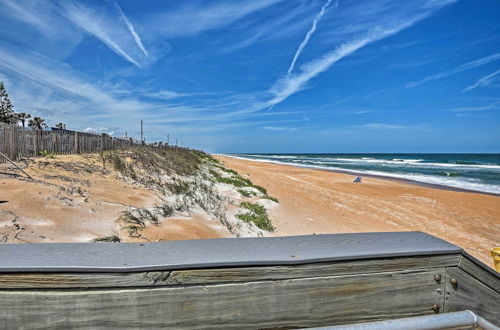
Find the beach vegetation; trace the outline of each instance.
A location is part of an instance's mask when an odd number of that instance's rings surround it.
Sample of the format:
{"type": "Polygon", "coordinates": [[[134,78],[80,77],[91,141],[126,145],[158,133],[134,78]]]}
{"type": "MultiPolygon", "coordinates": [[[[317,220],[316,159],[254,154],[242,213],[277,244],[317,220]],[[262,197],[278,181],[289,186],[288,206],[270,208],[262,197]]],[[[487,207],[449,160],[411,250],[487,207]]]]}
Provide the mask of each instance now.
{"type": "Polygon", "coordinates": [[[259,228],[271,232],[275,230],[274,226],[273,226],[271,221],[268,216],[266,208],[260,204],[248,202],[242,202],[239,206],[244,209],[248,210],[248,212],[237,214],[236,217],[241,220],[248,223],[253,223],[259,228]]]}
{"type": "Polygon", "coordinates": [[[245,197],[249,197],[256,196],[256,193],[254,191],[242,189],[237,189],[238,192],[245,197]]]}
{"type": "Polygon", "coordinates": [[[99,237],[92,240],[92,241],[97,243],[98,242],[111,242],[115,243],[117,242],[121,242],[121,240],[119,236],[115,233],[113,235],[104,237],[99,237]]]}
{"type": "Polygon", "coordinates": [[[40,156],[46,158],[54,158],[55,156],[55,155],[46,150],[43,150],[39,152],[40,156]]]}
{"type": "Polygon", "coordinates": [[[155,206],[155,209],[154,207],[155,212],[163,217],[169,217],[173,215],[175,211],[175,208],[172,206],[168,204],[161,204],[163,205],[155,206]]]}
{"type": "Polygon", "coordinates": [[[221,168],[224,172],[235,175],[239,175],[238,172],[234,171],[236,170],[228,169],[223,167],[221,168]]]}
{"type": "Polygon", "coordinates": [[[267,199],[273,201],[277,203],[279,203],[279,200],[276,198],[272,196],[266,195],[262,196],[263,199],[267,199]]]}
{"type": "Polygon", "coordinates": [[[264,187],[257,185],[251,185],[262,193],[266,195],[267,195],[267,191],[264,187]]]}
{"type": "Polygon", "coordinates": [[[145,227],[145,221],[139,215],[135,215],[132,211],[128,210],[124,210],[126,211],[122,211],[120,214],[119,220],[135,225],[138,225],[142,227],[145,227]]]}

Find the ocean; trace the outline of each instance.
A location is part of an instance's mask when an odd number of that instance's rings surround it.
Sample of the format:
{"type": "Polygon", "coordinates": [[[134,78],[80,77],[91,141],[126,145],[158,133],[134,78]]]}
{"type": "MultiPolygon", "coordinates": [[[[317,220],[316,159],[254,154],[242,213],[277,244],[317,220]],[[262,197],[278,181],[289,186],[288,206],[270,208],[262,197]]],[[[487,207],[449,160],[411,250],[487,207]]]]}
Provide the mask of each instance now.
{"type": "Polygon", "coordinates": [[[346,172],[361,175],[373,175],[414,181],[426,184],[433,184],[452,188],[470,190],[488,193],[500,194],[500,154],[413,154],[405,153],[403,154],[231,154],[230,156],[240,157],[252,160],[280,163],[296,166],[346,172]]]}

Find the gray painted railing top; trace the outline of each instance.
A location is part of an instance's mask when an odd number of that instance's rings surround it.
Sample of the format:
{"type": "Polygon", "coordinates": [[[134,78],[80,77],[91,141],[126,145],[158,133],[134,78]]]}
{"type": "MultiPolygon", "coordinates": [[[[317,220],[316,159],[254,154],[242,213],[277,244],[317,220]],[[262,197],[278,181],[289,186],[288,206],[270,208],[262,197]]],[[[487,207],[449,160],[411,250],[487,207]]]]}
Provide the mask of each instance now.
{"type": "Polygon", "coordinates": [[[421,232],[393,232],[389,233],[367,233],[322,235],[264,238],[236,238],[146,243],[55,243],[33,244],[0,244],[0,272],[123,272],[246,266],[275,265],[289,265],[331,261],[426,255],[461,253],[462,249],[448,242],[421,232]]]}

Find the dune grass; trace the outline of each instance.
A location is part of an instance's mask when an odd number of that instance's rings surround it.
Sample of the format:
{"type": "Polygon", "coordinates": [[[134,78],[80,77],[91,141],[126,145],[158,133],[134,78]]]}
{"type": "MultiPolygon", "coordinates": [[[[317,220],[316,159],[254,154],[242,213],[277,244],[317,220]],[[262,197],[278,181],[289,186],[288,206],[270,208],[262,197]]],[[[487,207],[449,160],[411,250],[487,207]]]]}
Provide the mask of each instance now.
{"type": "Polygon", "coordinates": [[[235,216],[244,222],[253,223],[259,228],[268,231],[273,232],[275,229],[270,220],[268,216],[266,208],[260,204],[248,202],[243,202],[238,205],[242,208],[246,209],[250,212],[240,213],[235,216]]]}

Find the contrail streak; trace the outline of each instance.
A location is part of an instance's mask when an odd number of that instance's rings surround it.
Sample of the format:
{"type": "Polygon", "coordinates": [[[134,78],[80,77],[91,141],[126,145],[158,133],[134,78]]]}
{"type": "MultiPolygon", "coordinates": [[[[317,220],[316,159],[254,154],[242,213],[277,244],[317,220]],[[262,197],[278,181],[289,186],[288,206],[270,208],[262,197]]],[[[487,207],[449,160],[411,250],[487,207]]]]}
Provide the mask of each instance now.
{"type": "MultiPolygon", "coordinates": [[[[321,20],[326,11],[327,7],[331,4],[332,0],[327,0],[325,4],[322,7],[320,11],[316,16],[313,21],[313,23],[311,27],[307,33],[304,39],[297,50],[295,54],[288,70],[288,75],[290,75],[294,68],[295,64],[302,52],[305,47],[316,30],[318,22],[321,20]]],[[[335,8],[337,8],[338,4],[338,0],[337,0],[335,4],[335,8]]]]}
{"type": "Polygon", "coordinates": [[[138,34],[136,32],[134,27],[122,10],[120,6],[115,1],[115,4],[121,15],[130,33],[131,33],[136,44],[141,50],[144,53],[145,57],[149,55],[142,43],[142,41],[138,34]]]}
{"type": "Polygon", "coordinates": [[[500,69],[486,76],[482,77],[475,83],[463,89],[462,92],[464,92],[469,91],[481,86],[487,86],[499,73],[500,75],[500,69]]]}

